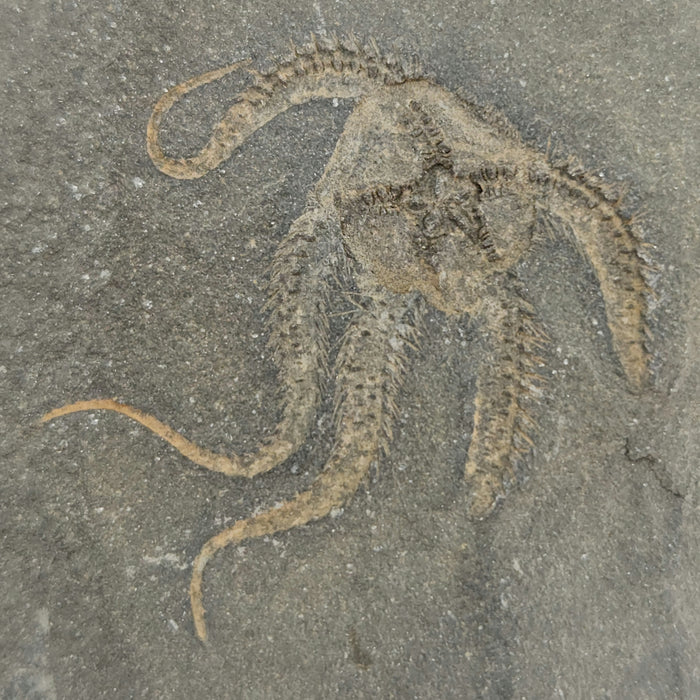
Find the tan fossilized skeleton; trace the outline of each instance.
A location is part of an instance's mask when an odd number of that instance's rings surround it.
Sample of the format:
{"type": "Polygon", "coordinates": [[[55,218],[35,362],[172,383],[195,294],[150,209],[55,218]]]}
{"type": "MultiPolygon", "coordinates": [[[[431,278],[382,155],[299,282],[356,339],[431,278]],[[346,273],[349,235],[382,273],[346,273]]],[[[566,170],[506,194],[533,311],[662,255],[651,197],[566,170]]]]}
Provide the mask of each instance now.
{"type": "Polygon", "coordinates": [[[479,108],[422,76],[418,67],[379,53],[375,45],[361,47],[355,39],[314,39],[264,74],[252,70],[253,85],[240,93],[200,153],[187,159],[166,156],[158,143],[161,119],[181,96],[242,66],[244,62],[204,74],[169,90],[156,105],[148,126],[147,147],[154,164],[165,174],[180,179],[200,178],[221,164],[248,136],[293,105],[320,98],[349,98],[357,101],[324,173],[309,195],[305,211],[293,224],[274,255],[269,282],[269,341],[282,390],[284,412],[273,434],[252,455],[224,456],[199,447],[153,417],[113,400],[80,401],[49,412],[44,421],[81,410],[115,410],[145,425],[198,465],[233,476],[253,477],[284,462],[305,443],[321,399],[323,375],[329,372],[328,291],[338,278],[347,280],[354,307],[331,374],[335,384],[336,435],[330,458],[309,489],[279,506],[237,522],[208,541],[195,559],[190,594],[197,636],[206,639],[201,576],[211,555],[228,544],[293,528],[324,516],[348,501],[391,439],[396,397],[403,381],[409,348],[416,347],[425,302],[448,315],[468,314],[480,323],[492,350],[479,369],[474,424],[465,471],[473,495],[471,514],[487,515],[512,479],[516,464],[532,445],[533,424],[526,407],[538,394],[538,349],[547,340],[518,284],[514,266],[540,236],[572,236],[594,269],[602,292],[613,347],[632,386],[639,389],[647,379],[649,359],[645,344],[648,287],[639,238],[601,182],[569,163],[553,165],[546,156],[523,144],[516,130],[493,110],[479,108]]]}

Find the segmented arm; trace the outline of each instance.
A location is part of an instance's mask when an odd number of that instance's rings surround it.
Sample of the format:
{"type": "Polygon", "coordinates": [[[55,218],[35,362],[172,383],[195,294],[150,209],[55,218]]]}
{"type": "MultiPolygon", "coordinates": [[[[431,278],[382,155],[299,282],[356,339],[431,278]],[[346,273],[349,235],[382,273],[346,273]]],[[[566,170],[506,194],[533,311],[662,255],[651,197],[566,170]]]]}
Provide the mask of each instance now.
{"type": "Polygon", "coordinates": [[[484,301],[476,317],[482,324],[490,347],[489,354],[479,367],[473,429],[464,476],[472,485],[473,495],[469,513],[476,517],[484,517],[494,506],[498,498],[504,494],[506,482],[515,478],[515,468],[519,460],[530,451],[533,444],[530,435],[536,426],[528,412],[528,401],[539,396],[543,379],[536,370],[541,361],[536,352],[546,343],[547,338],[534,318],[532,308],[519,292],[515,281],[507,273],[494,282],[483,294],[484,301]]]}
{"type": "Polygon", "coordinates": [[[382,56],[374,43],[367,46],[360,46],[354,37],[341,41],[334,37],[323,40],[312,35],[310,43],[305,46],[292,45],[292,55],[276,62],[276,69],[266,75],[252,69],[253,84],[238,94],[233,104],[214,128],[210,139],[200,152],[191,157],[179,158],[167,156],[161,147],[159,133],[162,120],[175,103],[192,90],[210,83],[250,63],[246,60],[208,72],[177,85],[160,98],[153,111],[147,127],[147,148],[154,165],[165,174],[180,179],[192,179],[201,177],[225,161],[237,147],[259,128],[294,104],[301,104],[317,98],[359,98],[378,85],[399,83],[420,78],[420,66],[414,62],[402,62],[391,56],[382,56]]]}
{"type": "Polygon", "coordinates": [[[293,223],[287,236],[277,250],[272,267],[269,304],[270,345],[278,369],[283,403],[283,415],[272,436],[263,443],[256,452],[242,456],[218,454],[197,445],[154,417],[128,405],[109,399],[101,399],[82,401],[55,409],[43,416],[42,423],[78,411],[110,410],[123,414],[140,423],[175,447],[183,455],[200,466],[229,475],[251,477],[271,469],[285,460],[301,446],[313,420],[320,397],[321,378],[327,364],[328,339],[327,326],[327,286],[338,260],[332,253],[339,231],[339,226],[334,213],[312,206],[293,223]]]}
{"type": "MultiPolygon", "coordinates": [[[[221,129],[214,133],[207,144],[197,155],[187,158],[175,158],[167,156],[160,145],[160,128],[163,118],[176,103],[191,91],[215,81],[249,64],[251,60],[247,59],[236,63],[207,72],[175,86],[166,92],[155,105],[147,126],[147,151],[155,166],[165,174],[178,179],[193,179],[203,176],[225,160],[242,139],[236,140],[231,132],[225,141],[221,129]]],[[[228,119],[232,120],[233,107],[229,112],[228,119]]],[[[241,113],[240,117],[250,116],[241,113]]]]}
{"type": "Polygon", "coordinates": [[[607,321],[611,333],[613,347],[633,388],[640,390],[648,379],[650,355],[645,345],[649,331],[646,321],[650,288],[645,278],[645,272],[648,268],[642,256],[643,244],[635,234],[631,222],[620,214],[615,202],[609,200],[603,191],[587,181],[593,179],[580,170],[572,175],[554,169],[546,204],[539,216],[544,229],[554,235],[568,234],[574,241],[581,254],[589,260],[598,280],[604,301],[607,321]]]}
{"type": "Polygon", "coordinates": [[[336,410],[337,430],[335,444],[327,464],[308,490],[277,507],[238,522],[209,540],[195,559],[190,589],[190,595],[196,633],[204,641],[207,637],[202,598],[202,575],[207,563],[216,552],[229,544],[286,530],[323,517],[349,500],[390,438],[395,408],[394,402],[403,377],[407,351],[416,339],[416,323],[420,308],[417,297],[388,296],[378,290],[375,297],[366,300],[366,309],[358,312],[345,334],[337,360],[336,410]]]}
{"type": "Polygon", "coordinates": [[[278,247],[273,260],[266,307],[268,311],[269,347],[278,370],[278,381],[283,410],[282,417],[271,437],[267,439],[255,454],[242,458],[248,477],[266,471],[281,463],[301,447],[313,423],[321,396],[321,389],[328,370],[328,288],[338,276],[343,254],[340,239],[340,226],[335,211],[318,206],[311,197],[306,211],[292,225],[288,234],[278,247]]]}

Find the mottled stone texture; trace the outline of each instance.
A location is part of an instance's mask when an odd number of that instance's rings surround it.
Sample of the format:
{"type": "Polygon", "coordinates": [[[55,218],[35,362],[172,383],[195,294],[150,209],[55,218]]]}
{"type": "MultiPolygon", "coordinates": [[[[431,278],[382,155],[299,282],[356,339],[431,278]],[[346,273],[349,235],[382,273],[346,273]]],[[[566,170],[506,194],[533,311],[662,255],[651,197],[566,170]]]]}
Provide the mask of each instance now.
{"type": "MultiPolygon", "coordinates": [[[[377,9],[374,3],[169,3],[166,11],[144,2],[101,4],[35,2],[4,7],[0,23],[4,140],[0,277],[0,467],[2,471],[2,613],[0,687],[7,698],[191,697],[690,698],[700,696],[698,574],[697,319],[697,89],[696,9],[694,3],[627,5],[475,2],[464,8],[411,2],[377,9]],[[367,463],[369,474],[351,501],[314,524],[224,549],[206,570],[206,591],[212,642],[205,647],[194,636],[187,598],[191,564],[201,544],[218,531],[310,488],[337,441],[329,379],[310,377],[305,401],[320,405],[301,448],[278,468],[248,482],[197,468],[147,431],[119,415],[96,411],[38,425],[41,415],[59,405],[91,397],[114,397],[163,418],[199,445],[245,455],[273,442],[286,410],[277,367],[294,360],[274,347],[274,307],[261,313],[288,231],[294,232],[327,165],[355,119],[353,100],[320,100],[292,107],[260,129],[205,177],[180,183],[154,169],[145,148],[146,124],[161,91],[187,77],[252,56],[274,75],[266,54],[285,55],[288,41],[353,31],[403,55],[418,54],[446,95],[466,92],[476,104],[496,106],[520,132],[528,152],[579,156],[587,188],[599,180],[629,189],[615,214],[634,221],[654,247],[649,310],[652,383],[632,393],[621,341],[628,323],[616,332],[599,267],[585,241],[544,235],[513,263],[518,285],[491,309],[513,314],[513,299],[528,299],[550,341],[540,352],[548,381],[537,412],[539,427],[522,485],[486,520],[469,519],[470,490],[463,478],[483,386],[479,362],[491,355],[494,330],[428,299],[419,352],[410,351],[410,379],[397,388],[389,455],[367,463]]],[[[165,153],[197,153],[245,83],[235,72],[176,103],[160,127],[165,153]]],[[[329,301],[327,365],[352,394],[349,366],[387,319],[351,295],[329,301]],[[364,309],[346,336],[355,301],[364,309]]],[[[438,222],[476,214],[472,206],[441,200],[440,172],[453,168],[436,138],[435,108],[419,102],[426,177],[413,187],[435,193],[441,205],[413,233],[418,257],[436,255],[438,222]]],[[[410,196],[384,182],[346,209],[356,220],[385,225],[387,200],[410,212],[410,196]]],[[[487,256],[498,232],[473,236],[487,256]]],[[[352,258],[370,255],[360,231],[352,258]]],[[[363,370],[379,358],[399,362],[370,348],[363,370]]],[[[401,296],[399,276],[379,286],[401,296]]],[[[351,448],[360,451],[379,435],[371,431],[351,448]]],[[[574,180],[577,165],[560,166],[574,180]]],[[[368,430],[366,404],[358,422],[368,430]]]]}

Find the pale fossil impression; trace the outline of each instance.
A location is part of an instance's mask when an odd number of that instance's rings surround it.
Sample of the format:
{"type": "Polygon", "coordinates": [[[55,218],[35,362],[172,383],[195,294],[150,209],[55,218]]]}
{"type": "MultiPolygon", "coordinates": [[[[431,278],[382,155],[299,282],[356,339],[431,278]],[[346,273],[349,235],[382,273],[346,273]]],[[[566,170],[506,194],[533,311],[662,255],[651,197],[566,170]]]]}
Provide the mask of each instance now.
{"type": "Polygon", "coordinates": [[[571,162],[557,163],[522,142],[515,128],[494,110],[480,108],[424,77],[417,64],[381,54],[373,42],[363,47],[354,39],[312,39],[308,46],[293,46],[291,55],[264,73],[251,69],[252,85],[239,94],[200,153],[185,159],[165,155],[159,143],[159,124],[180,97],[245,65],[245,61],[198,76],[168,91],[156,105],[148,126],[147,148],[154,165],[165,174],[180,179],[200,178],[219,166],[247,137],[293,105],[320,98],[354,99],[355,107],[320,180],[309,195],[305,209],[276,249],[269,280],[269,341],[283,396],[282,418],[271,436],[253,454],[225,456],[199,447],[150,415],[110,399],[80,401],[49,412],[43,421],[78,411],[105,409],[123,413],[155,432],[197,465],[233,476],[252,477],[278,466],[303,445],[317,414],[326,373],[335,384],[335,442],[327,462],[308,490],[277,507],[240,521],[208,540],[196,558],[189,592],[197,636],[207,639],[201,588],[203,571],[211,556],[225,545],[290,529],[322,517],[348,501],[391,440],[397,396],[404,378],[409,350],[419,343],[419,326],[427,303],[447,315],[469,314],[481,327],[491,346],[490,356],[479,368],[473,430],[464,472],[472,493],[471,514],[479,518],[490,512],[513,478],[518,461],[531,449],[534,424],[527,407],[540,395],[538,349],[547,341],[518,282],[514,266],[540,236],[571,236],[594,269],[603,297],[612,344],[632,388],[641,389],[649,374],[649,354],[645,345],[648,292],[641,240],[608,188],[571,162]],[[328,291],[342,279],[354,307],[332,370],[329,366],[328,291]]]}

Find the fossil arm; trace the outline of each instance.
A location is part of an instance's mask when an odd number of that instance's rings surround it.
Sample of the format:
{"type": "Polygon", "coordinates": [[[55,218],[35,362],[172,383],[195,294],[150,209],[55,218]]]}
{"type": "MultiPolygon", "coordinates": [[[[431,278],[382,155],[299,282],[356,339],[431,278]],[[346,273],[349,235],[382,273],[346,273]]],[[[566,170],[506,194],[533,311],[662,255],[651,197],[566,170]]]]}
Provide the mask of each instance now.
{"type": "Polygon", "coordinates": [[[200,639],[205,640],[207,636],[202,599],[202,575],[207,563],[218,550],[230,544],[286,530],[323,517],[349,500],[365,477],[371,464],[378,459],[390,438],[395,409],[395,398],[402,382],[407,351],[415,343],[417,317],[420,312],[418,296],[389,295],[378,288],[371,298],[365,299],[365,308],[357,312],[343,338],[336,362],[336,440],[328,462],[308,490],[277,507],[239,521],[207,542],[195,560],[190,588],[191,602],[196,632],[200,639]]]}
{"type": "Polygon", "coordinates": [[[537,354],[539,348],[546,343],[546,337],[534,318],[532,308],[519,292],[515,281],[507,272],[489,288],[482,304],[476,315],[489,345],[489,352],[479,369],[475,402],[474,424],[464,476],[472,484],[473,494],[470,512],[475,517],[485,516],[504,493],[504,482],[513,479],[518,460],[528,453],[533,444],[530,435],[535,426],[527,411],[528,400],[540,393],[539,385],[543,378],[536,371],[541,361],[537,354]]]}
{"type": "Polygon", "coordinates": [[[267,303],[269,336],[268,344],[277,367],[282,407],[282,417],[272,436],[263,443],[257,452],[242,458],[246,477],[270,470],[297,451],[308,435],[321,397],[321,388],[327,372],[329,336],[328,321],[328,291],[341,265],[342,245],[340,241],[340,225],[334,210],[319,207],[311,197],[306,211],[292,225],[288,234],[278,247],[272,263],[267,303]]]}
{"type": "Polygon", "coordinates": [[[284,461],[299,448],[306,438],[320,400],[321,380],[327,361],[328,344],[327,311],[327,287],[337,268],[338,258],[333,254],[334,242],[338,245],[339,225],[332,212],[319,208],[312,201],[304,214],[297,219],[278,248],[272,265],[268,301],[270,335],[268,343],[278,370],[282,404],[282,417],[272,435],[260,445],[257,451],[240,456],[218,454],[197,445],[154,417],[128,405],[109,399],[81,401],[55,409],[43,416],[42,422],[80,411],[109,410],[123,414],[140,423],[175,447],[183,455],[200,466],[229,475],[251,477],[271,469],[284,461]]]}
{"type": "Polygon", "coordinates": [[[587,181],[593,179],[579,170],[571,174],[554,169],[546,203],[546,213],[540,216],[546,228],[556,235],[567,234],[572,237],[577,248],[590,263],[598,280],[604,301],[607,323],[611,334],[613,347],[632,386],[636,389],[642,388],[649,376],[649,353],[645,345],[649,331],[645,321],[648,310],[648,299],[650,288],[645,278],[647,266],[641,255],[643,245],[634,232],[632,222],[621,215],[611,197],[587,181]]]}
{"type": "Polygon", "coordinates": [[[360,98],[380,86],[402,83],[420,77],[420,68],[414,63],[401,62],[382,55],[374,44],[363,48],[352,38],[342,42],[336,39],[323,42],[314,38],[309,46],[293,46],[291,58],[277,63],[275,69],[266,74],[251,70],[253,84],[239,94],[224,116],[215,126],[208,142],[200,152],[193,156],[182,158],[171,157],[165,154],[160,144],[160,128],[163,119],[174,104],[191,91],[212,82],[246,65],[250,61],[242,61],[204,74],[176,86],[162,96],[154,109],[147,128],[147,150],[155,166],[167,175],[180,179],[194,179],[204,175],[229,158],[232,152],[253,133],[272,119],[292,106],[321,98],[360,98]]]}

